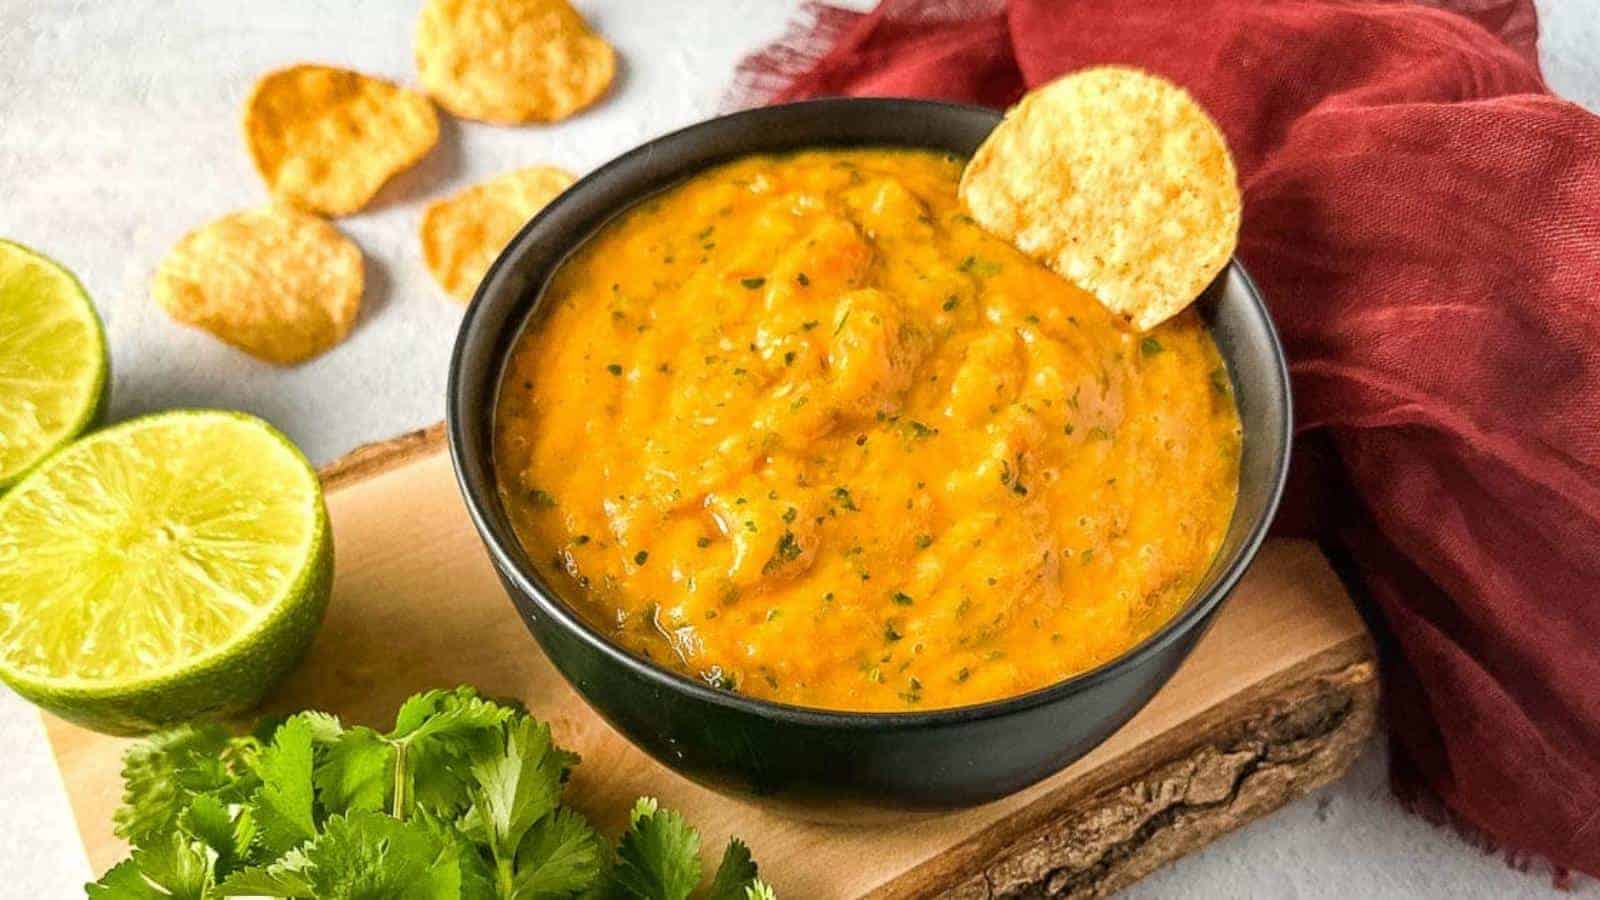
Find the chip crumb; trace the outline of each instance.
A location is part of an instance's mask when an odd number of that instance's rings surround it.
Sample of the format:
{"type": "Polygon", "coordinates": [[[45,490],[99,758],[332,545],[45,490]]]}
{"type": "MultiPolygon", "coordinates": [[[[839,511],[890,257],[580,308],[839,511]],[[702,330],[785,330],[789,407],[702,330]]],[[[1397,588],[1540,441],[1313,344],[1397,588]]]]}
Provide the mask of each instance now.
{"type": "Polygon", "coordinates": [[[244,128],[247,145],[256,168],[275,197],[308,211],[331,215],[347,215],[363,208],[388,179],[423,159],[439,139],[437,114],[427,97],[387,81],[345,69],[318,65],[297,65],[263,75],[246,101],[244,128]]]}
{"type": "Polygon", "coordinates": [[[420,15],[415,37],[415,53],[420,79],[425,89],[447,110],[462,117],[500,124],[560,121],[593,103],[606,92],[615,77],[616,61],[614,48],[596,33],[567,0],[430,0],[420,15]]]}
{"type": "Polygon", "coordinates": [[[1234,165],[1219,127],[1184,90],[1157,76],[1124,67],[1097,67],[1073,73],[1029,93],[1011,110],[978,150],[964,172],[959,189],[963,204],[980,226],[1006,240],[1095,296],[1105,306],[1143,332],[1170,318],[1196,299],[1227,263],[1236,246],[1242,203],[1234,165]]]}
{"type": "Polygon", "coordinates": [[[171,249],[160,265],[151,283],[154,298],[175,320],[198,327],[260,359],[280,365],[292,365],[321,354],[341,341],[350,332],[359,312],[364,283],[363,261],[360,249],[326,220],[279,203],[264,208],[234,212],[190,232],[171,249]]]}
{"type": "Polygon", "coordinates": [[[555,167],[536,166],[512,171],[476,185],[430,205],[423,215],[419,235],[426,264],[438,283],[451,295],[463,301],[469,300],[497,256],[528,220],[575,181],[573,174],[555,167]]]}

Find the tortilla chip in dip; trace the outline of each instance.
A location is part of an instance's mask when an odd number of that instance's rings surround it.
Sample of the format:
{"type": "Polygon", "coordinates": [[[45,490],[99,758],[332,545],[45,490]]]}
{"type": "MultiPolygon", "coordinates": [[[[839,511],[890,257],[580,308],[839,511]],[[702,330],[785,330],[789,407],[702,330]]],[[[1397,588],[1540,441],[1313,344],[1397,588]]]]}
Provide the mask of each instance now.
{"type": "Polygon", "coordinates": [[[324,219],[281,205],[231,213],[186,235],[169,252],[157,270],[152,287],[153,296],[175,320],[199,327],[260,359],[280,365],[293,365],[326,351],[345,337],[358,316],[364,281],[361,250],[324,219]]]}
{"type": "Polygon", "coordinates": [[[556,167],[536,166],[508,172],[430,205],[424,214],[420,229],[420,239],[426,264],[436,280],[451,295],[463,301],[469,300],[496,257],[523,225],[576,180],[572,174],[556,167]]]}
{"type": "Polygon", "coordinates": [[[960,185],[960,199],[979,224],[1094,295],[1104,305],[1143,332],[1174,315],[1197,297],[1226,264],[1236,245],[1242,204],[1234,166],[1219,127],[1184,90],[1156,76],[1129,68],[1103,67],[1079,71],[1032,91],[1010,110],[968,164],[960,185]]]}

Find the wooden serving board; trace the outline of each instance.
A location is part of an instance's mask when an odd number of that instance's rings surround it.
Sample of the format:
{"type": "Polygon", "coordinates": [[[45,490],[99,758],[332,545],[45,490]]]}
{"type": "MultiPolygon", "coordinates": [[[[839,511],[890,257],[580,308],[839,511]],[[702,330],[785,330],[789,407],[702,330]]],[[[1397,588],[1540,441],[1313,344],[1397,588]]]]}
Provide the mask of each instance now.
{"type": "MultiPolygon", "coordinates": [[[[901,819],[868,828],[799,822],[695,786],[636,750],[592,713],[546,661],[502,592],[460,501],[438,427],[355,452],[324,471],[338,559],[333,601],[309,659],[266,704],[277,712],[309,707],[334,711],[349,721],[386,726],[403,697],[422,689],[472,683],[489,693],[519,696],[583,757],[567,796],[600,827],[615,836],[635,796],[649,794],[682,811],[702,830],[711,851],[735,833],[751,844],[765,877],[787,898],[1101,896],[1342,774],[1375,726],[1377,688],[1373,652],[1362,623],[1324,558],[1308,542],[1270,541],[1197,649],[1171,682],[1123,729],[1069,769],[1012,797],[969,811],[901,819]]],[[[46,716],[48,731],[91,862],[99,873],[127,852],[110,828],[120,792],[119,759],[127,741],[96,734],[46,716]]]]}

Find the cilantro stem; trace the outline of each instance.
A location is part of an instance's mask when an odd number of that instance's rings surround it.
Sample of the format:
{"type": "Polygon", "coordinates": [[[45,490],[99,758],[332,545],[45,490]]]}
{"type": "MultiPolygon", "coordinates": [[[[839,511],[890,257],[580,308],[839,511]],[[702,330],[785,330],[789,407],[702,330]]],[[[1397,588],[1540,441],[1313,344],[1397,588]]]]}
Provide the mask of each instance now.
{"type": "Polygon", "coordinates": [[[408,741],[394,741],[394,782],[392,816],[401,821],[405,821],[410,800],[411,782],[408,760],[408,741]]]}
{"type": "Polygon", "coordinates": [[[512,897],[514,893],[514,882],[513,859],[502,857],[496,854],[495,864],[496,868],[496,879],[500,897],[512,897]]]}

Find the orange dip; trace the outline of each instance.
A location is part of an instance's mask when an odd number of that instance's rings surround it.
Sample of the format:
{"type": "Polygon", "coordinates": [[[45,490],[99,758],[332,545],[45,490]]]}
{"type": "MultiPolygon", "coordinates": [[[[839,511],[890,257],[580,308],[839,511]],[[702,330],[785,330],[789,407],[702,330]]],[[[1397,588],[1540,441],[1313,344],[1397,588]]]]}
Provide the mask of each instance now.
{"type": "Polygon", "coordinates": [[[855,710],[923,709],[977,703],[1037,689],[1117,657],[1183,607],[1217,551],[1235,503],[1241,435],[1227,375],[1214,344],[1193,309],[1143,336],[1126,329],[1089,296],[971,223],[955,197],[963,160],[931,152],[873,147],[748,157],[707,171],[639,204],[603,228],[555,274],[539,314],[517,341],[503,378],[495,425],[499,489],[522,542],[560,591],[603,631],[632,651],[740,693],[805,706],[855,710]]]}

